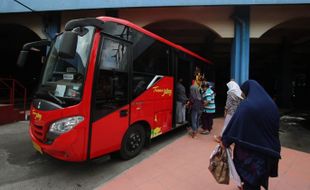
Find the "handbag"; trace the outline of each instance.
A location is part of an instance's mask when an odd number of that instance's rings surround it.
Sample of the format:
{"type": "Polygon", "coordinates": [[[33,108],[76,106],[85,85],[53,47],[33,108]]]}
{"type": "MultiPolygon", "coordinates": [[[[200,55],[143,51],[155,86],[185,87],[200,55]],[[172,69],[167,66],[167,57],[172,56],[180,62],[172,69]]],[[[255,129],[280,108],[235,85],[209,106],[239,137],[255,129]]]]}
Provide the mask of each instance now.
{"type": "Polygon", "coordinates": [[[219,184],[229,184],[230,176],[229,171],[228,158],[226,148],[224,148],[219,145],[217,145],[212,153],[210,157],[210,161],[209,166],[208,168],[211,173],[215,179],[219,184]]]}

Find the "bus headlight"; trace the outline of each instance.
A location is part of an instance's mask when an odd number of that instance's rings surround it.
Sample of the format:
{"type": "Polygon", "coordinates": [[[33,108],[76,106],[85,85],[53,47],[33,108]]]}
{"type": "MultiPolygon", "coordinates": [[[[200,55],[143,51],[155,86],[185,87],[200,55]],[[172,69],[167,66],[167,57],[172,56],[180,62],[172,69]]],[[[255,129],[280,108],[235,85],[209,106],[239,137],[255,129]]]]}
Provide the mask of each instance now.
{"type": "Polygon", "coordinates": [[[62,134],[67,132],[74,128],[76,126],[85,119],[81,116],[74,116],[76,117],[71,117],[63,119],[60,120],[53,123],[50,127],[49,132],[58,134],[62,134]]]}

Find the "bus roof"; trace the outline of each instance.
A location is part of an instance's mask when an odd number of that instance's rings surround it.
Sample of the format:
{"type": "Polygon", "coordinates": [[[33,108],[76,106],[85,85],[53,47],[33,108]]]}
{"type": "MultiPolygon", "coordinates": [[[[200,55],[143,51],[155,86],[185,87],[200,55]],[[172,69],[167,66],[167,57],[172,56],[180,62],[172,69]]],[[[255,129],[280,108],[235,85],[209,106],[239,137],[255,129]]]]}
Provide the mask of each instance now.
{"type": "Polygon", "coordinates": [[[107,22],[108,21],[122,24],[132,28],[147,35],[168,45],[186,53],[204,62],[208,63],[212,63],[212,62],[206,59],[191,51],[183,47],[172,42],[157,35],[141,27],[126,20],[117,18],[101,16],[102,17],[97,17],[97,19],[107,22]]]}

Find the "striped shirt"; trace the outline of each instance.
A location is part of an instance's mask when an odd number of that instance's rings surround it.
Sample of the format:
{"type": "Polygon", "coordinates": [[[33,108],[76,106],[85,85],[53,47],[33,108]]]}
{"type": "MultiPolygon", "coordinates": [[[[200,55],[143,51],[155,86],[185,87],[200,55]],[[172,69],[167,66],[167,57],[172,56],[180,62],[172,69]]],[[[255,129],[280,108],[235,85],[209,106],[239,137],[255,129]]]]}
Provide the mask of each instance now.
{"type": "Polygon", "coordinates": [[[207,101],[208,103],[204,108],[203,112],[208,113],[215,113],[216,106],[215,103],[215,95],[214,91],[210,88],[209,88],[204,92],[203,92],[202,96],[204,101],[207,101]]]}

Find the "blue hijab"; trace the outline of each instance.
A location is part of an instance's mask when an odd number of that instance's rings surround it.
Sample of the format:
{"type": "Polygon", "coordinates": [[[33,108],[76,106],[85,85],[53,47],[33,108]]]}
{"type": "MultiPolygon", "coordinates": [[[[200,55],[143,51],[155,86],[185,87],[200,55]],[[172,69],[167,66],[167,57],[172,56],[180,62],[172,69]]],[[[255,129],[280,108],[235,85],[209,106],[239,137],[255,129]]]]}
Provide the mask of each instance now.
{"type": "Polygon", "coordinates": [[[279,137],[279,113],[277,107],[274,102],[263,88],[263,87],[253,80],[249,80],[244,82],[241,89],[246,96],[246,98],[241,102],[226,128],[223,134],[223,143],[226,147],[233,143],[267,155],[276,158],[280,159],[280,151],[281,147],[279,137]]]}

